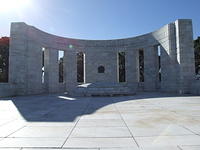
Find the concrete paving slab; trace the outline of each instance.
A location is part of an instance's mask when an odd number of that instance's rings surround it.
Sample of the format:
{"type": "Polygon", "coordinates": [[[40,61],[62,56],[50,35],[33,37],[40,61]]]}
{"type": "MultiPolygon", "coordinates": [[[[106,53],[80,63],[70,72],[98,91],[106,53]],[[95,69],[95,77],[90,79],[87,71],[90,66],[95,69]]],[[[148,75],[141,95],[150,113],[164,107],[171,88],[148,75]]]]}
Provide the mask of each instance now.
{"type": "Polygon", "coordinates": [[[141,118],[145,119],[145,118],[149,120],[149,118],[153,118],[154,120],[154,116],[156,118],[161,117],[159,118],[164,118],[165,120],[165,118],[170,121],[170,120],[174,120],[178,115],[172,112],[166,112],[162,113],[150,112],[152,111],[148,112],[148,111],[144,113],[121,113],[122,117],[125,119],[137,119],[141,118]]]}
{"type": "Polygon", "coordinates": [[[181,120],[181,117],[175,114],[167,114],[163,115],[158,113],[159,114],[149,114],[147,113],[142,115],[138,114],[122,114],[122,117],[128,125],[133,126],[137,124],[138,125],[147,124],[151,126],[158,124],[178,124],[179,120],[181,120]],[[177,118],[180,117],[179,119],[177,118]]]}
{"type": "Polygon", "coordinates": [[[41,127],[43,126],[38,126],[40,127],[25,127],[22,129],[18,131],[13,134],[12,134],[8,137],[21,137],[19,138],[23,137],[32,138],[40,137],[53,138],[51,137],[58,138],[67,138],[70,133],[72,129],[72,127],[67,127],[47,126],[41,127]]]}
{"type": "Polygon", "coordinates": [[[115,113],[103,114],[99,113],[97,114],[85,115],[82,117],[80,118],[83,119],[121,119],[121,115],[120,117],[119,113],[115,113]]]}
{"type": "MultiPolygon", "coordinates": [[[[119,148],[100,148],[100,150],[134,150],[134,147],[121,147],[119,148]]],[[[137,147],[137,149],[138,149],[138,148],[137,147]]]]}
{"type": "Polygon", "coordinates": [[[0,150],[21,150],[21,148],[0,148],[0,150]]]}
{"type": "Polygon", "coordinates": [[[115,104],[109,103],[110,104],[104,103],[104,104],[96,102],[98,103],[96,105],[93,101],[93,103],[91,103],[87,106],[87,110],[94,109],[96,109],[97,112],[99,110],[104,111],[116,111],[116,109],[114,105],[115,104]]]}
{"type": "Polygon", "coordinates": [[[12,119],[1,119],[0,122],[0,126],[4,125],[14,120],[12,119]]]}
{"type": "Polygon", "coordinates": [[[152,107],[154,108],[144,107],[132,107],[128,106],[130,107],[123,107],[119,109],[118,109],[120,113],[124,114],[127,113],[142,113],[140,114],[145,113],[148,111],[148,112],[157,113],[166,113],[166,110],[164,110],[160,108],[156,108],[152,107]]]}
{"type": "Polygon", "coordinates": [[[179,147],[183,150],[200,150],[200,145],[189,145],[185,146],[181,146],[179,147]]]}
{"type": "Polygon", "coordinates": [[[159,146],[154,146],[150,147],[146,147],[139,149],[142,150],[179,150],[181,149],[177,146],[161,146],[163,147],[159,146]]]}
{"type": "Polygon", "coordinates": [[[1,120],[6,119],[10,119],[11,120],[19,118],[22,118],[21,114],[17,111],[11,111],[13,112],[5,111],[0,113],[0,118],[1,120]]]}
{"type": "Polygon", "coordinates": [[[77,127],[85,127],[94,126],[92,127],[96,126],[99,127],[97,126],[102,127],[124,127],[126,126],[123,120],[119,119],[80,119],[77,125],[77,127]]]}
{"type": "Polygon", "coordinates": [[[156,124],[158,125],[152,125],[152,126],[148,124],[142,124],[139,126],[129,126],[130,131],[131,131],[134,136],[168,136],[185,135],[194,135],[194,133],[180,126],[171,124],[170,126],[170,124],[166,125],[162,125],[156,124]]]}
{"type": "Polygon", "coordinates": [[[130,102],[130,101],[126,103],[128,104],[124,104],[120,102],[115,104],[116,108],[119,110],[125,110],[126,109],[131,110],[131,107],[135,109],[135,110],[139,110],[152,109],[158,108],[156,105],[152,104],[147,104],[149,105],[143,104],[132,103],[130,102]]]}
{"type": "Polygon", "coordinates": [[[124,119],[125,123],[129,126],[150,126],[150,127],[154,126],[158,124],[163,125],[167,125],[165,126],[172,124],[174,124],[166,118],[156,117],[158,116],[153,116],[150,118],[149,116],[148,118],[138,117],[134,119],[124,119]]]}
{"type": "Polygon", "coordinates": [[[131,147],[135,150],[139,149],[138,148],[135,142],[132,138],[69,138],[65,144],[64,143],[64,148],[114,148],[127,147],[131,147]]]}
{"type": "Polygon", "coordinates": [[[200,122],[200,120],[198,120],[194,117],[184,116],[186,115],[180,115],[178,113],[176,119],[175,117],[173,118],[170,117],[169,119],[172,119],[170,121],[175,124],[179,124],[182,125],[190,123],[189,122],[193,124],[199,124],[200,122]]]}
{"type": "MultiPolygon", "coordinates": [[[[96,149],[69,149],[63,148],[65,149],[59,148],[22,148],[22,150],[100,150],[98,148],[96,149]]],[[[0,148],[0,150],[1,150],[1,149],[0,148]]],[[[8,148],[8,150],[9,150],[9,149],[8,148]]]]}
{"type": "Polygon", "coordinates": [[[127,127],[76,127],[73,131],[71,135],[69,136],[72,137],[80,137],[78,138],[85,137],[106,137],[104,138],[108,137],[112,137],[116,138],[121,137],[127,138],[132,136],[131,135],[127,127]]]}
{"type": "Polygon", "coordinates": [[[194,116],[191,118],[199,122],[198,123],[200,122],[200,116],[194,116]]]}
{"type": "Polygon", "coordinates": [[[87,109],[85,113],[86,114],[96,113],[94,114],[103,113],[111,113],[112,114],[117,113],[119,112],[115,110],[103,109],[99,109],[94,111],[93,109],[87,109]]]}
{"type": "Polygon", "coordinates": [[[95,113],[106,113],[104,112],[117,113],[118,112],[114,106],[109,106],[111,105],[102,107],[100,106],[95,106],[97,107],[91,106],[89,105],[85,112],[86,114],[95,113]]]}
{"type": "Polygon", "coordinates": [[[140,147],[147,147],[151,146],[158,147],[156,146],[163,147],[169,146],[186,145],[184,144],[193,145],[199,145],[200,141],[200,136],[196,135],[188,135],[184,136],[162,136],[146,137],[135,137],[135,138],[138,143],[140,147]]]}
{"type": "Polygon", "coordinates": [[[76,126],[74,125],[78,122],[76,121],[72,122],[27,122],[26,126],[38,127],[42,126],[43,127],[47,126],[48,128],[48,126],[51,127],[51,126],[56,127],[66,127],[70,126],[68,127],[74,126],[76,126]]]}
{"type": "Polygon", "coordinates": [[[185,124],[186,125],[182,125],[187,128],[193,132],[200,135],[200,124],[195,124],[191,125],[185,124]]]}
{"type": "Polygon", "coordinates": [[[6,124],[1,126],[0,129],[0,137],[6,137],[22,128],[25,127],[26,123],[23,121],[19,120],[16,120],[12,121],[6,124]]]}
{"type": "Polygon", "coordinates": [[[57,148],[61,147],[65,140],[65,138],[6,138],[0,141],[0,147],[5,147],[3,148],[8,147],[14,148],[23,147],[29,147],[33,148],[33,147],[35,148],[40,147],[38,148],[44,147],[44,148],[46,147],[57,148]]]}
{"type": "MultiPolygon", "coordinates": [[[[181,150],[176,146],[168,146],[164,147],[149,147],[141,148],[138,150],[181,150]]],[[[134,150],[133,146],[132,148],[126,148],[128,147],[124,148],[120,147],[122,148],[100,148],[100,150],[134,150]]]]}

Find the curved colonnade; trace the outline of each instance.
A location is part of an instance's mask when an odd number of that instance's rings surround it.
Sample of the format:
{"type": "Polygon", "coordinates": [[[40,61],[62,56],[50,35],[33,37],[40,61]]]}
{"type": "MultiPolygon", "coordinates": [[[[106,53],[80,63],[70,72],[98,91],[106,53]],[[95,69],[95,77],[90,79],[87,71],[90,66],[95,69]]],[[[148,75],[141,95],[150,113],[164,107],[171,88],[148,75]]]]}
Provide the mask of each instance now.
{"type": "Polygon", "coordinates": [[[4,95],[22,95],[46,93],[65,92],[76,95],[81,86],[78,86],[77,77],[77,53],[82,52],[84,55],[84,86],[91,82],[94,86],[99,85],[107,91],[106,87],[118,89],[127,87],[130,93],[134,93],[138,91],[156,91],[158,90],[168,92],[189,93],[195,76],[194,65],[193,40],[192,21],[188,19],[179,19],[172,23],[168,24],[154,32],[131,38],[112,40],[83,40],[60,37],[46,33],[32,26],[30,26],[24,23],[12,23],[11,25],[9,59],[9,84],[1,84],[0,87],[5,90],[4,95]],[[124,55],[124,79],[123,83],[119,81],[120,76],[119,71],[119,55],[122,51],[124,55]],[[62,82],[59,82],[59,51],[63,51],[63,65],[62,72],[63,76],[62,82]],[[100,73],[98,71],[98,67],[103,67],[104,71],[100,73]]]}

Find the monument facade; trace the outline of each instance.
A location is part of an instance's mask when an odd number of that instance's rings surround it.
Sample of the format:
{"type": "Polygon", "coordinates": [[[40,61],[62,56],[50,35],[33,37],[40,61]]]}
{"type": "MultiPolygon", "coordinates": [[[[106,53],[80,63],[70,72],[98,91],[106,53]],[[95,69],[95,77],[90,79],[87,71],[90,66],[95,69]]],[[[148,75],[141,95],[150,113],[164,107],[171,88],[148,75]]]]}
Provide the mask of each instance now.
{"type": "Polygon", "coordinates": [[[195,81],[194,53],[193,46],[193,36],[192,21],[188,19],[180,19],[170,23],[159,29],[153,32],[132,38],[111,40],[87,40],[64,38],[46,33],[32,26],[22,23],[11,23],[10,39],[9,62],[9,83],[0,83],[0,96],[26,95],[35,94],[49,93],[66,92],[72,95],[118,95],[134,94],[138,91],[158,91],[178,93],[191,93],[193,85],[195,81]]]}

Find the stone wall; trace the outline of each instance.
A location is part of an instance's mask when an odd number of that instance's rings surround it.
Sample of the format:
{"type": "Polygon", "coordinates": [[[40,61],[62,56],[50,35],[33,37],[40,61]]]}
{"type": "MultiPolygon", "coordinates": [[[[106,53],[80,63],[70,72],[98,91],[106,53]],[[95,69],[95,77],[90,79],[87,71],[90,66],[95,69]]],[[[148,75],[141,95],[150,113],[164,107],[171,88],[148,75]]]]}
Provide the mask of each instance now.
{"type": "Polygon", "coordinates": [[[85,54],[85,63],[86,61],[85,70],[86,70],[85,73],[86,77],[85,81],[86,83],[105,82],[109,82],[113,83],[118,82],[117,73],[117,52],[115,51],[106,51],[107,48],[99,48],[98,51],[94,49],[96,48],[94,47],[93,47],[89,49],[88,50],[85,54]],[[100,66],[104,66],[105,70],[105,72],[103,73],[98,73],[98,67],[100,66]]]}
{"type": "Polygon", "coordinates": [[[1,97],[16,96],[17,94],[16,95],[16,90],[15,86],[8,83],[0,83],[0,97],[1,97]]]}
{"type": "Polygon", "coordinates": [[[191,87],[190,91],[191,89],[191,93],[196,95],[200,95],[200,80],[194,80],[196,81],[192,83],[191,87]]]}
{"type": "MultiPolygon", "coordinates": [[[[76,52],[84,52],[85,56],[85,83],[94,83],[99,82],[121,84],[118,81],[118,75],[117,56],[118,52],[125,52],[125,56],[126,60],[125,64],[126,70],[126,82],[122,84],[138,85],[138,90],[151,91],[177,92],[182,93],[190,93],[191,85],[194,79],[194,57],[192,41],[192,21],[187,19],[181,19],[169,24],[154,32],[132,38],[112,40],[83,40],[66,38],[60,37],[46,33],[24,23],[12,23],[11,26],[10,54],[9,81],[8,85],[15,85],[15,95],[21,95],[34,94],[63,92],[65,91],[73,93],[77,87],[77,75],[76,52]],[[64,83],[59,83],[58,64],[58,50],[62,50],[65,52],[64,57],[64,83]],[[139,66],[138,57],[139,49],[144,50],[144,83],[139,83],[139,66]],[[157,52],[154,47],[158,45],[161,45],[161,60],[162,78],[160,83],[158,79],[158,69],[157,52]],[[45,74],[45,81],[43,84],[41,79],[42,75],[42,48],[45,48],[45,58],[44,62],[45,74]],[[98,67],[102,65],[105,67],[105,73],[98,73],[98,67]]],[[[0,84],[0,88],[5,86],[0,84]]]]}

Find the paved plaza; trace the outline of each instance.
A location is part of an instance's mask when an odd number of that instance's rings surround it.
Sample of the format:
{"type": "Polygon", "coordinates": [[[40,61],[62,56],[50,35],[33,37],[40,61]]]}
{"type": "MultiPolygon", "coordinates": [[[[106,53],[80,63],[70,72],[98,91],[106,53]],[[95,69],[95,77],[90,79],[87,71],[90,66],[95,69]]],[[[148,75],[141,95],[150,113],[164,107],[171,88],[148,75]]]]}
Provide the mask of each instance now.
{"type": "Polygon", "coordinates": [[[113,97],[69,97],[65,95],[52,95],[30,96],[10,98],[1,98],[0,103],[0,147],[3,149],[9,148],[14,149],[24,149],[28,150],[35,149],[68,149],[81,150],[85,149],[94,150],[200,150],[200,96],[184,96],[159,93],[139,93],[133,96],[113,97]]]}

